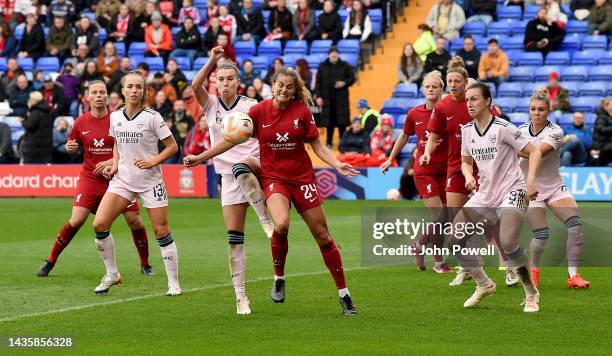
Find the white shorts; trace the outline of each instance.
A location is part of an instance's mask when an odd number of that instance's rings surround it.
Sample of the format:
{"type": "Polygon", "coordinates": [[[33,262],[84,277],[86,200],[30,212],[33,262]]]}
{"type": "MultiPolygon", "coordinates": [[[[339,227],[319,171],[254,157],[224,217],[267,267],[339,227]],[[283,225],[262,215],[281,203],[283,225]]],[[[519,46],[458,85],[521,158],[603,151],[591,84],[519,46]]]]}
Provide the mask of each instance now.
{"type": "Polygon", "coordinates": [[[509,192],[501,198],[496,206],[490,206],[483,204],[478,192],[469,199],[464,206],[466,208],[471,208],[488,219],[495,219],[501,216],[502,212],[507,209],[517,210],[521,215],[525,215],[527,208],[527,199],[526,191],[523,189],[516,189],[509,192]]]}
{"type": "Polygon", "coordinates": [[[248,201],[244,195],[238,183],[233,174],[221,174],[221,202],[222,206],[233,205],[247,203],[248,201]]]}
{"type": "Polygon", "coordinates": [[[163,182],[144,192],[138,193],[130,191],[119,184],[115,179],[110,181],[107,191],[118,195],[132,202],[134,202],[139,195],[145,208],[159,208],[168,206],[168,197],[165,185],[163,182]]]}
{"type": "Polygon", "coordinates": [[[565,185],[561,185],[553,190],[547,191],[548,194],[542,194],[542,192],[539,192],[538,196],[535,201],[529,201],[529,208],[546,208],[548,204],[549,204],[562,199],[569,198],[574,199],[573,195],[569,191],[565,185]]]}

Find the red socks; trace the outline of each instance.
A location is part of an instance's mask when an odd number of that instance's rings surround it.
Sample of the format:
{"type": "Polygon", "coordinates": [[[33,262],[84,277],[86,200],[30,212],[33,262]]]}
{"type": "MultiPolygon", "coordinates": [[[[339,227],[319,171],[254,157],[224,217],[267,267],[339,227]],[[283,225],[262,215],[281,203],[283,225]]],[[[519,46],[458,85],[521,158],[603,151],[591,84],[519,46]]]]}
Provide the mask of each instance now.
{"type": "Polygon", "coordinates": [[[141,266],[149,265],[149,261],[148,259],[149,255],[148,244],[148,239],[146,229],[143,227],[137,230],[131,230],[132,235],[134,243],[137,249],[140,258],[141,266]]]}
{"type": "Polygon", "coordinates": [[[323,259],[333,278],[335,282],[337,289],[341,289],[346,288],[346,284],[340,253],[335,243],[332,239],[327,245],[323,246],[319,246],[320,248],[323,259]]]}
{"type": "Polygon", "coordinates": [[[274,268],[274,272],[276,276],[284,276],[284,269],[286,258],[288,251],[288,245],[287,234],[280,234],[274,229],[272,236],[271,242],[271,246],[274,268]]]}
{"type": "Polygon", "coordinates": [[[56,263],[57,259],[61,253],[68,245],[78,231],[80,229],[72,227],[69,223],[66,223],[61,229],[58,233],[50,254],[47,260],[52,263],[56,263]]]}

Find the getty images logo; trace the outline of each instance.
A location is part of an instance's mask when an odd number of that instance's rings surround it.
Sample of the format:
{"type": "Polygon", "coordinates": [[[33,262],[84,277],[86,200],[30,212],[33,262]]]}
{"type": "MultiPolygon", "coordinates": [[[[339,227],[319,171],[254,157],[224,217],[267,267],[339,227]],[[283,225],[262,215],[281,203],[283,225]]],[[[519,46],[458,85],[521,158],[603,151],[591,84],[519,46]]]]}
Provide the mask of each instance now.
{"type": "Polygon", "coordinates": [[[104,145],[104,138],[103,138],[99,140],[98,141],[95,137],[93,140],[94,142],[94,146],[97,147],[103,147],[104,145]]]}
{"type": "Polygon", "coordinates": [[[276,133],[276,138],[279,143],[287,142],[288,140],[288,132],[287,132],[282,135],[278,133],[276,133]]]}

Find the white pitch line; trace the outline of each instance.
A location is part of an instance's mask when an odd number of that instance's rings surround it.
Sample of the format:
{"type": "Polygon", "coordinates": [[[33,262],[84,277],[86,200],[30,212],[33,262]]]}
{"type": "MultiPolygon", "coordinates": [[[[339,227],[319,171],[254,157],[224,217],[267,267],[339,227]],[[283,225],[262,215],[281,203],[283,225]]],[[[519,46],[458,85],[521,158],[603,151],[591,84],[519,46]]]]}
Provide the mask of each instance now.
{"type": "MultiPolygon", "coordinates": [[[[31,318],[53,314],[57,314],[71,311],[87,309],[95,307],[112,305],[135,301],[159,297],[166,296],[166,293],[158,293],[131,297],[109,301],[94,303],[80,305],[64,308],[14,316],[12,317],[0,318],[0,322],[9,322],[27,318],[31,318]]],[[[234,286],[230,283],[226,283],[224,284],[216,284],[193,288],[181,291],[183,294],[213,289],[229,287],[234,286]]],[[[311,272],[288,275],[286,277],[301,277],[325,274],[330,273],[327,271],[323,271],[319,272],[311,272]]],[[[249,283],[254,283],[262,281],[271,280],[271,277],[260,277],[246,282],[249,283]]],[[[369,267],[356,267],[354,268],[344,269],[344,271],[352,271],[356,270],[369,269],[369,267]]]]}

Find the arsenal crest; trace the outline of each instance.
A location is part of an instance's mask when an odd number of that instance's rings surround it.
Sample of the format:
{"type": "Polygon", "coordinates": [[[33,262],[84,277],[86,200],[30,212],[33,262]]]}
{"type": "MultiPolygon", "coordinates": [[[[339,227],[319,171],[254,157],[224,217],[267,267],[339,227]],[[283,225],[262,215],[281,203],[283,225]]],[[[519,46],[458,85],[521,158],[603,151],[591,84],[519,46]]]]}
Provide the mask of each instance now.
{"type": "Polygon", "coordinates": [[[494,134],[489,137],[491,143],[494,144],[496,143],[496,135],[494,134]]]}

